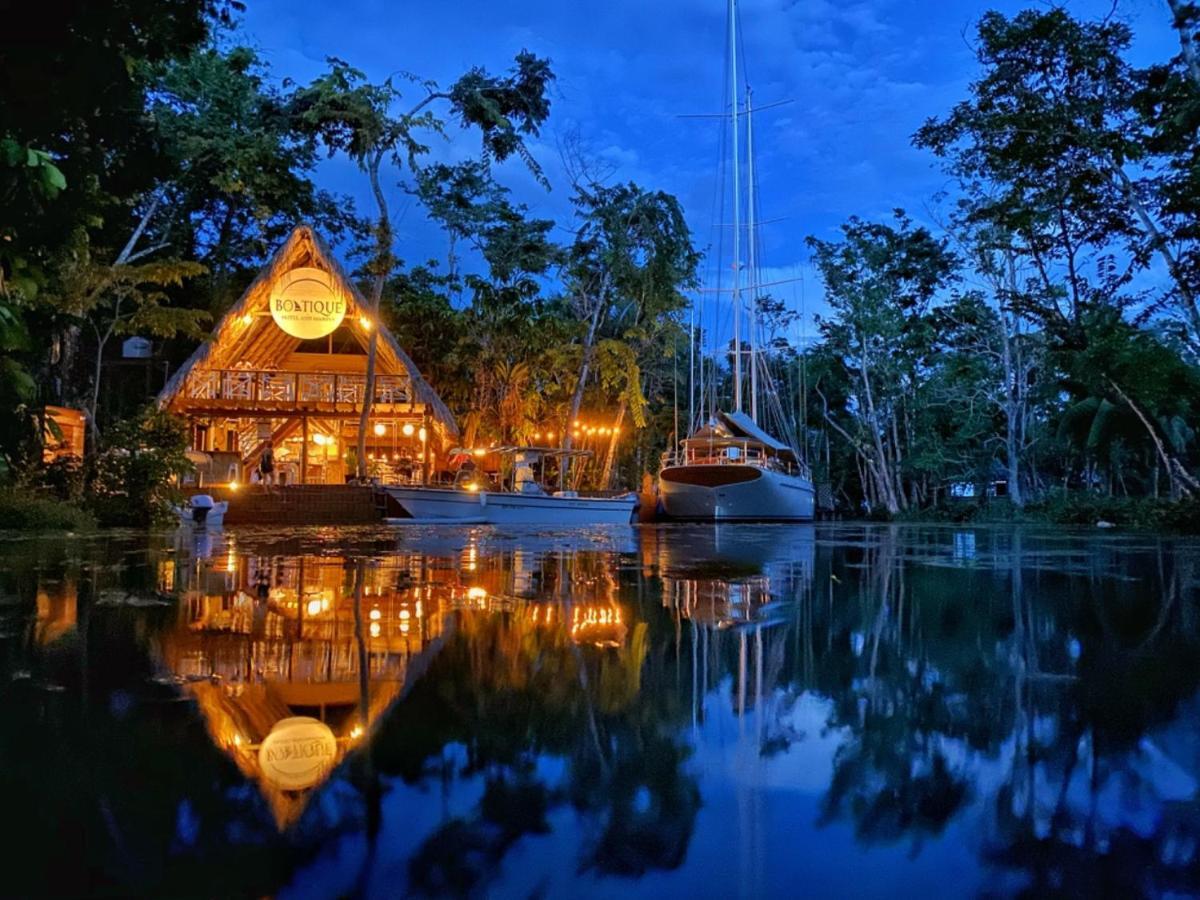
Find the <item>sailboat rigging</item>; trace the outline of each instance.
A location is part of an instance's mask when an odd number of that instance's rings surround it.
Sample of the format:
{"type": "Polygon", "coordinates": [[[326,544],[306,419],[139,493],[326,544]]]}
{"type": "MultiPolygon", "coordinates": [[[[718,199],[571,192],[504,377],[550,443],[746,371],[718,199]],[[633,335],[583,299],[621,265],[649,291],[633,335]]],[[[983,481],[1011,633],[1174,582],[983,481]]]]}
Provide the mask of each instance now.
{"type": "MultiPolygon", "coordinates": [[[[770,433],[759,418],[777,420],[769,427],[794,432],[786,427],[784,411],[765,364],[759,313],[763,283],[759,275],[760,256],[757,235],[757,186],[754,167],[753,93],[747,84],[743,97],[739,82],[737,32],[737,0],[729,0],[730,107],[732,212],[733,410],[714,410],[703,424],[689,419],[690,434],[664,455],[658,481],[663,512],[670,518],[723,520],[809,520],[813,517],[815,492],[806,461],[796,447],[770,433]],[[746,209],[747,284],[742,283],[742,204],[746,209]],[[743,355],[748,356],[750,399],[748,413],[744,406],[743,355]],[[745,126],[746,195],[743,199],[741,129],[745,126]],[[749,351],[743,347],[742,316],[747,316],[749,351]],[[748,295],[749,309],[743,307],[743,294],[748,295]]],[[[703,383],[704,355],[698,361],[703,383]]],[[[702,394],[700,415],[704,415],[702,394]]]]}

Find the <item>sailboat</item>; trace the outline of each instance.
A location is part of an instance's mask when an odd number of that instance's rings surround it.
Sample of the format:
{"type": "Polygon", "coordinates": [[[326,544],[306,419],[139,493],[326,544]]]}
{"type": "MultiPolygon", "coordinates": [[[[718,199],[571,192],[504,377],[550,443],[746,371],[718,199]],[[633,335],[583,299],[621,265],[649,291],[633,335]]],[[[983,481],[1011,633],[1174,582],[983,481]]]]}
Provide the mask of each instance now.
{"type": "Polygon", "coordinates": [[[659,494],[663,512],[668,518],[731,521],[810,520],[814,517],[815,493],[810,471],[803,455],[792,445],[774,436],[760,422],[760,412],[774,412],[780,426],[784,425],[782,411],[771,385],[771,376],[758,349],[757,301],[761,286],[755,253],[756,244],[753,158],[752,95],[747,85],[743,103],[737,64],[737,2],[729,0],[730,112],[732,159],[733,260],[734,382],[733,410],[715,411],[663,458],[659,476],[659,494]],[[749,284],[742,286],[742,194],[740,182],[740,119],[746,128],[748,263],[749,284]],[[750,341],[749,360],[750,402],[748,411],[743,404],[743,372],[742,319],[748,315],[750,341]],[[743,294],[750,294],[749,311],[743,308],[743,294]],[[760,403],[762,392],[776,403],[760,403]]]}

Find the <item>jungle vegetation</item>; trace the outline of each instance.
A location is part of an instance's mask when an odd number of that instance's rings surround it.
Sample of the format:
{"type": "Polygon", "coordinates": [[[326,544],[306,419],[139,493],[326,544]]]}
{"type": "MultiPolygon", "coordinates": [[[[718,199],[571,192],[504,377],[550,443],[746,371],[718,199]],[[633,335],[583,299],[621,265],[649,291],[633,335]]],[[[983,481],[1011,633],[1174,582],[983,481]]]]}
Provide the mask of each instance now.
{"type": "MultiPolygon", "coordinates": [[[[309,221],[354,262],[365,293],[460,419],[466,444],[554,439],[595,450],[580,487],[637,486],[677,436],[677,408],[687,406],[689,341],[708,346],[688,328],[688,306],[703,256],[673,195],[596,170],[580,152],[564,184],[552,184],[529,146],[552,119],[552,61],[523,51],[503,73],[472,67],[449,86],[400,75],[378,84],[343,59],[307,85],[271,72],[238,26],[238,0],[80,4],[53,0],[43,15],[0,36],[0,454],[5,482],[38,483],[42,406],[55,403],[87,409],[92,427],[84,485],[112,477],[104,453],[164,424],[139,412],[162,379],[118,366],[120,340],[136,334],[156,341],[155,365],[170,370],[196,345],[294,223],[309,221]],[[446,235],[441,259],[405,259],[384,188],[401,184],[446,235]],[[545,188],[570,192],[570,220],[538,219],[504,184],[505,165],[524,166],[545,188]],[[357,163],[376,203],[368,212],[319,187],[316,166],[333,153],[357,163]],[[434,146],[449,139],[474,150],[453,165],[437,161],[434,146]],[[570,424],[581,419],[603,427],[576,437],[570,424]]],[[[911,141],[946,171],[948,188],[919,212],[898,210],[886,222],[850,217],[838,232],[807,241],[826,299],[813,342],[797,339],[796,313],[776,297],[759,300],[773,336],[766,355],[792,434],[842,511],[916,517],[1002,492],[1005,510],[1052,509],[1061,519],[1132,516],[1135,505],[1200,499],[1197,411],[1200,406],[1200,140],[1200,5],[1168,0],[1180,52],[1146,67],[1130,62],[1131,30],[1117,18],[1082,20],[1055,6],[984,15],[974,26],[978,71],[960,103],[935,110],[911,141]]],[[[725,355],[712,361],[725,394],[733,393],[725,355]]]]}

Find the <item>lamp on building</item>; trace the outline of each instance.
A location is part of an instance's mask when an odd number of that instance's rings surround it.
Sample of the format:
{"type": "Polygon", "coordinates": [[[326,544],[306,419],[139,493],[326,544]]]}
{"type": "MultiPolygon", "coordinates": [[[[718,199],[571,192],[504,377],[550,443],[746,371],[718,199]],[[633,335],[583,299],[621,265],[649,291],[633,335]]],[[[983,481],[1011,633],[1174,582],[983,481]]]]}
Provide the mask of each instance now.
{"type": "Polygon", "coordinates": [[[415,431],[414,425],[410,422],[406,422],[402,427],[402,432],[405,437],[412,437],[415,431]]]}
{"type": "Polygon", "coordinates": [[[383,423],[379,422],[374,425],[373,430],[374,434],[380,437],[384,435],[386,431],[386,427],[383,423]]]}
{"type": "Polygon", "coordinates": [[[422,426],[418,431],[418,437],[421,442],[425,442],[427,439],[427,430],[422,426]]]}

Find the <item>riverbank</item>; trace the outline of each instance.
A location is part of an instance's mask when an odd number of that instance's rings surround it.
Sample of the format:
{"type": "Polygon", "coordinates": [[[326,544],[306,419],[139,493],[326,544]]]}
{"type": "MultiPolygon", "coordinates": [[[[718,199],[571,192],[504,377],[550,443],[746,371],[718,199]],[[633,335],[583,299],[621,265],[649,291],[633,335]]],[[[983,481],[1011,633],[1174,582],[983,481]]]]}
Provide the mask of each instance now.
{"type": "Polygon", "coordinates": [[[982,504],[963,502],[902,514],[894,520],[904,522],[946,522],[966,524],[995,524],[1014,523],[1114,527],[1179,534],[1200,534],[1200,501],[1145,498],[1113,497],[1080,493],[1057,492],[1019,508],[1006,499],[994,499],[982,504]]]}

